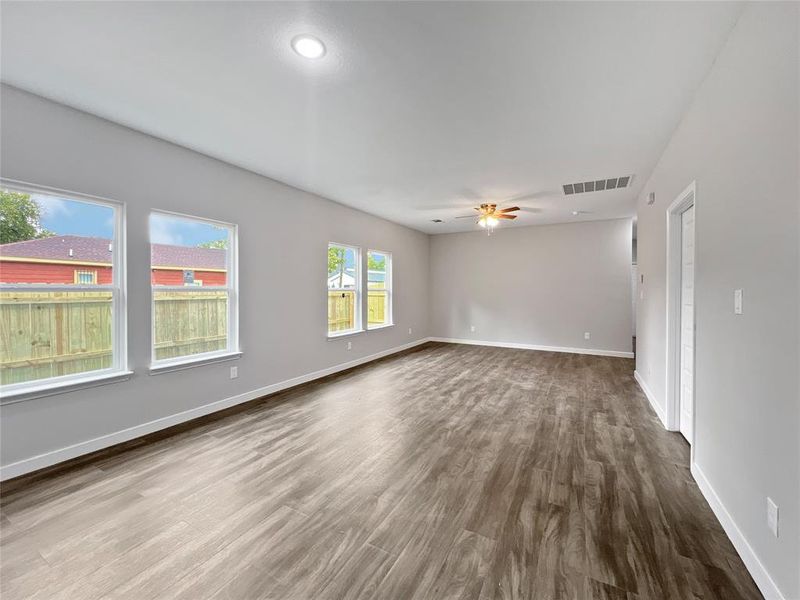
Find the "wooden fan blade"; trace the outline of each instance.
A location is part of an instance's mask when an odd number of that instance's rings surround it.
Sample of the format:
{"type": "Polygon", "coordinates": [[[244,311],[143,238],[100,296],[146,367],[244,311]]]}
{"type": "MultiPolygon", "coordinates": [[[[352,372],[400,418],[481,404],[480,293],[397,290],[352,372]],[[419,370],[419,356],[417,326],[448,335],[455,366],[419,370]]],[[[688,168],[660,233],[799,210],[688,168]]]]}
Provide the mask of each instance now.
{"type": "Polygon", "coordinates": [[[507,208],[499,210],[498,212],[502,213],[506,213],[520,210],[520,208],[518,207],[509,207],[511,208],[507,208]]]}
{"type": "Polygon", "coordinates": [[[500,219],[507,219],[512,220],[518,217],[516,216],[518,215],[499,214],[495,214],[494,217],[500,219]]]}

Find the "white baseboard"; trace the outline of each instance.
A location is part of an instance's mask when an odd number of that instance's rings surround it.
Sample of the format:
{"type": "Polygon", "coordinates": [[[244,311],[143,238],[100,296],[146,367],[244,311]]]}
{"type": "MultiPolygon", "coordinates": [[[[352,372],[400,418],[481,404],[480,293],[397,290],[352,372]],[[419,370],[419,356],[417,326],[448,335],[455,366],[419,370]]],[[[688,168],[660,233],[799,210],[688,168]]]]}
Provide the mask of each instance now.
{"type": "Polygon", "coordinates": [[[767,600],[787,600],[771,577],[768,572],[724,505],[702,470],[694,461],[691,465],[691,472],[698,486],[754,580],[759,589],[767,600]]]}
{"type": "Polygon", "coordinates": [[[578,348],[547,346],[509,342],[501,342],[439,337],[430,337],[430,341],[438,342],[511,348],[555,352],[604,356],[628,358],[634,358],[633,352],[609,350],[578,348]]]}
{"type": "Polygon", "coordinates": [[[0,482],[47,467],[124,442],[129,441],[160,430],[246,402],[304,383],[330,375],[428,342],[431,338],[422,339],[331,367],[266,386],[257,389],[135,426],[45,453],[0,467],[0,482]]]}
{"type": "Polygon", "coordinates": [[[664,427],[668,429],[665,410],[659,405],[655,398],[655,397],[639,373],[635,369],[634,373],[634,377],[648,400],[651,406],[662,423],[664,427]]]}

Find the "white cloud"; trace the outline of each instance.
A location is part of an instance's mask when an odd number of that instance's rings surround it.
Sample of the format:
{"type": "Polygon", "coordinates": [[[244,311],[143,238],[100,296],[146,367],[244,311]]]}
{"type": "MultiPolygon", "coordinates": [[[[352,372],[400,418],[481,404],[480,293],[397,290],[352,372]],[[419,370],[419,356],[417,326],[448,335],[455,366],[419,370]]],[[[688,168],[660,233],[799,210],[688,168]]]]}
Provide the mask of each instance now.
{"type": "Polygon", "coordinates": [[[72,211],[70,205],[70,201],[61,199],[55,197],[35,194],[31,197],[38,205],[43,215],[53,218],[54,217],[64,217],[69,215],[72,211]]]}
{"type": "Polygon", "coordinates": [[[184,245],[183,237],[177,230],[179,226],[175,219],[164,215],[152,214],[150,217],[150,239],[151,243],[175,245],[184,245]]]}

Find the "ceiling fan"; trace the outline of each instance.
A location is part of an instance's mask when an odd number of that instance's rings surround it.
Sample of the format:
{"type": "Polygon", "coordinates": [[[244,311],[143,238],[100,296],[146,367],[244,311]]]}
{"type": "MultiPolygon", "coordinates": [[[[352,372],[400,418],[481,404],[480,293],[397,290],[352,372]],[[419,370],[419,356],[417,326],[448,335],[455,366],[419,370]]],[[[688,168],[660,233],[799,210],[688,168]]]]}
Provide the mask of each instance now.
{"type": "MultiPolygon", "coordinates": [[[[501,209],[498,209],[496,204],[485,203],[474,208],[478,213],[478,217],[477,224],[487,229],[487,233],[490,235],[492,231],[499,223],[501,219],[511,220],[515,219],[518,215],[508,214],[520,210],[518,206],[501,209]]],[[[458,216],[457,218],[474,218],[474,215],[458,216]]]]}

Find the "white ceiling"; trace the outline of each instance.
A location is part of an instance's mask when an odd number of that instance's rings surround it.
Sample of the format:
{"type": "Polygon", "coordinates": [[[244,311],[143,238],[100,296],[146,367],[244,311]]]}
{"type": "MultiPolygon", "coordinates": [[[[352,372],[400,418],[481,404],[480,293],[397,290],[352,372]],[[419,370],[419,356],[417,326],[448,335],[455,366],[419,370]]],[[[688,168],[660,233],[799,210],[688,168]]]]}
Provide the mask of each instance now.
{"type": "Polygon", "coordinates": [[[453,220],[481,201],[512,202],[526,209],[513,224],[522,225],[631,216],[634,212],[634,200],[738,16],[741,5],[727,2],[516,3],[362,2],[351,3],[203,2],[2,2],[0,77],[3,81],[346,204],[429,233],[475,229],[472,219],[453,220]],[[563,196],[560,184],[635,174],[629,189],[563,196]],[[329,51],[322,60],[310,61],[293,54],[289,41],[299,33],[312,33],[324,41],[329,51]]]}

